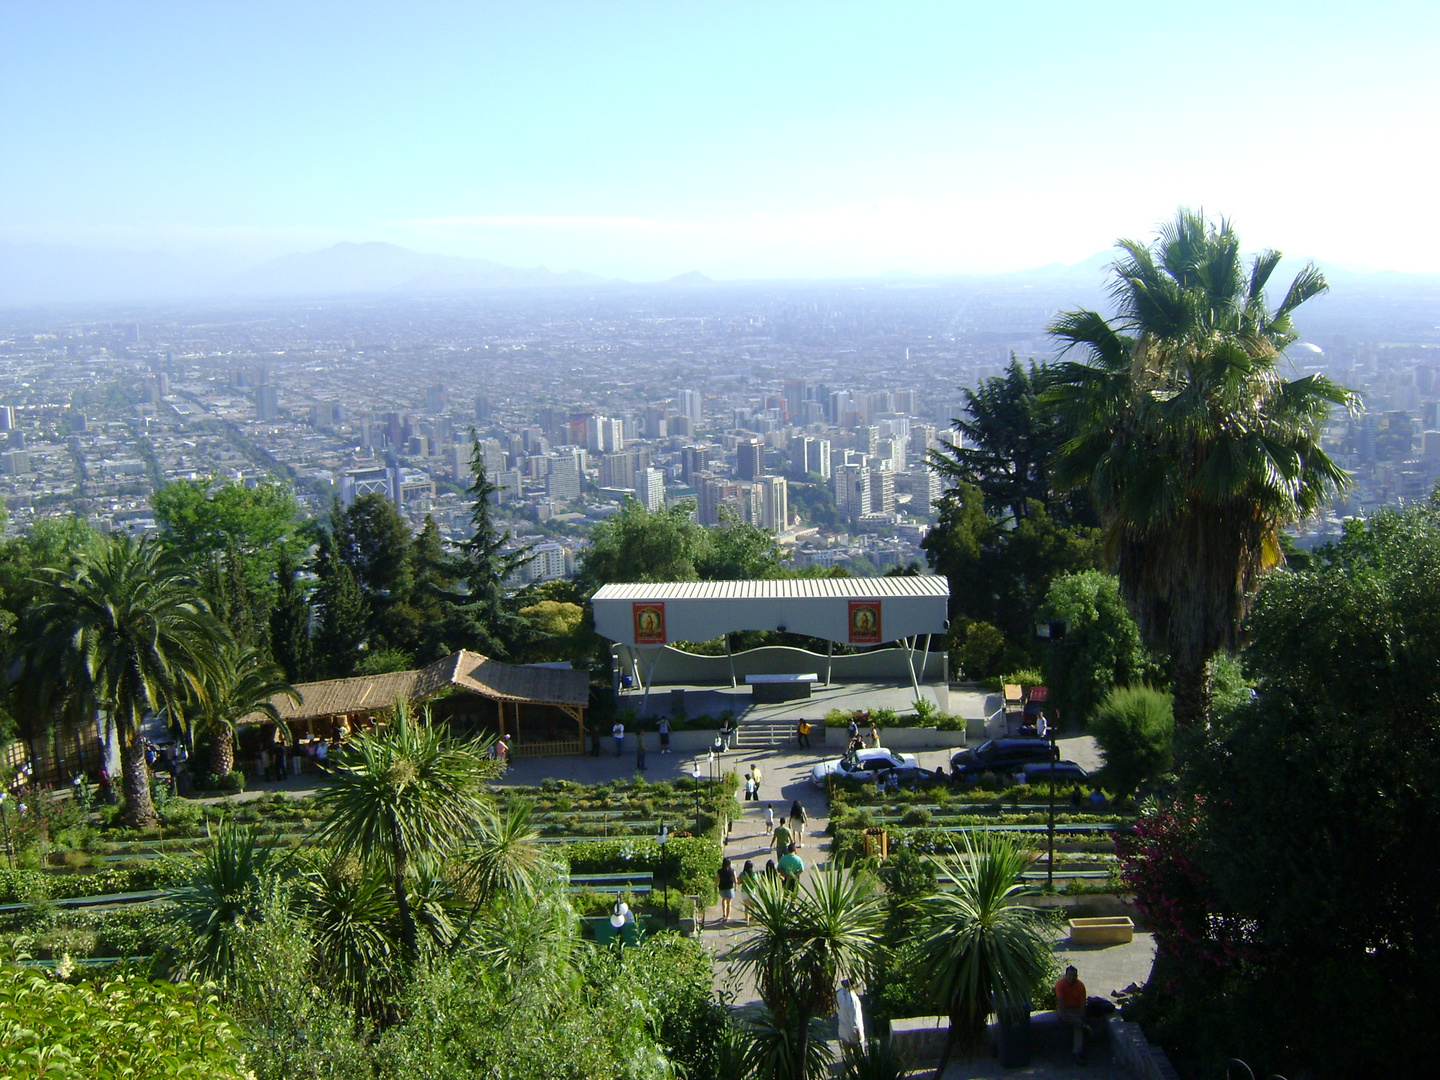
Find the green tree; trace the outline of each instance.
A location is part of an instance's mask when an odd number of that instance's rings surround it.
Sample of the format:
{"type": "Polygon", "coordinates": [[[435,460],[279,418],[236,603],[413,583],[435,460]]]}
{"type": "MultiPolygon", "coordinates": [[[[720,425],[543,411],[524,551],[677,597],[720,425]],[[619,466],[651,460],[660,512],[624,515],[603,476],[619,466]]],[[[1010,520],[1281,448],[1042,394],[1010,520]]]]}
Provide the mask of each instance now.
{"type": "Polygon", "coordinates": [[[241,718],[257,713],[266,717],[284,732],[285,726],[272,699],[285,696],[296,704],[300,703],[300,695],[285,678],[281,669],[259,650],[244,648],[232,642],[224,642],[217,649],[213,663],[204,672],[199,693],[191,701],[184,713],[193,738],[207,740],[210,748],[209,769],[218,778],[223,778],[234,769],[235,738],[241,718]]]}
{"type": "Polygon", "coordinates": [[[738,580],[772,578],[782,575],[782,557],[780,546],[774,534],[756,526],[729,516],[718,528],[710,530],[710,543],[698,560],[696,570],[702,580],[738,580]]]}
{"type": "Polygon", "coordinates": [[[318,580],[314,598],[320,614],[319,632],[314,639],[312,653],[316,674],[323,678],[349,677],[360,659],[359,650],[366,640],[368,605],[347,563],[337,555],[332,537],[326,533],[322,536],[315,560],[315,570],[318,580]]]}
{"type": "Polygon", "coordinates": [[[1122,796],[1132,794],[1143,784],[1169,773],[1173,765],[1173,704],[1170,695],[1146,686],[1113,688],[1100,703],[1091,720],[1091,730],[1104,755],[1104,776],[1107,786],[1122,796]]]}
{"type": "Polygon", "coordinates": [[[987,514],[1018,520],[1026,515],[1032,502],[1043,505],[1066,522],[1094,525],[1086,505],[1071,507],[1051,489],[1050,471],[1065,436],[1052,410],[1042,400],[1053,379],[1054,369],[1031,362],[1027,371],[1012,354],[1005,374],[983,380],[975,391],[963,389],[967,416],[953,420],[952,426],[964,439],[957,444],[945,443],[929,453],[930,468],[953,481],[974,484],[982,493],[987,514]]]}
{"type": "Polygon", "coordinates": [[[358,496],[348,509],[334,508],[331,517],[334,552],[348,568],[366,604],[369,616],[366,626],[367,637],[373,649],[393,645],[404,648],[413,627],[407,616],[407,608],[415,581],[410,529],[387,496],[373,493],[358,496]]]}
{"type": "Polygon", "coordinates": [[[333,782],[316,796],[327,817],[319,836],[335,843],[340,853],[353,853],[390,874],[406,958],[413,961],[418,949],[416,923],[406,885],[419,856],[444,854],[468,837],[490,811],[490,799],[484,783],[494,771],[481,742],[457,740],[431,722],[428,710],[417,720],[404,702],[397,702],[390,721],[374,733],[363,733],[351,739],[344,752],[332,759],[333,782]]]}
{"type": "Polygon", "coordinates": [[[1433,910],[1440,868],[1422,855],[1440,843],[1440,783],[1434,768],[1440,744],[1440,508],[1426,504],[1354,525],[1305,572],[1278,571],[1266,580],[1247,623],[1243,664],[1256,681],[1258,699],[1218,716],[1201,752],[1186,757],[1181,784],[1196,796],[1173,815],[1189,826],[1169,852],[1158,842],[1142,848],[1127,874],[1156,924],[1159,961],[1144,1002],[1148,1025],[1202,1066],[1240,1055],[1261,1073],[1344,1078],[1366,1074],[1381,1056],[1398,1075],[1424,1075],[1440,1048],[1429,987],[1440,940],[1433,910]]]}
{"type": "Polygon", "coordinates": [[[811,1020],[829,1015],[834,1009],[836,988],[841,977],[863,978],[878,962],[885,919],[884,906],[866,879],[851,870],[819,869],[809,872],[797,887],[787,889],[779,879],[761,875],[750,897],[750,918],[755,931],[738,953],[740,965],[752,975],[775,1029],[788,1035],[790,1076],[802,1080],[813,1074],[811,1020]]]}
{"type": "Polygon", "coordinates": [[[692,505],[687,503],[652,512],[636,501],[628,499],[620,511],[594,529],[592,545],[582,557],[579,576],[589,595],[604,584],[624,582],[698,581],[700,566],[708,556],[711,548],[711,538],[705,529],[691,520],[692,505]]]}
{"type": "Polygon", "coordinates": [[[1151,672],[1150,662],[1141,644],[1139,630],[1120,596],[1117,579],[1096,569],[1055,578],[1038,613],[1041,620],[1063,622],[1066,626],[1064,637],[1049,644],[1046,650],[1047,681],[1054,703],[1069,717],[1083,722],[1090,718],[1101,701],[1115,687],[1141,683],[1151,672]]]}
{"type": "Polygon", "coordinates": [[[84,554],[75,566],[52,567],[39,572],[43,586],[36,616],[44,629],[36,644],[43,654],[37,667],[58,679],[84,677],[83,693],[112,716],[118,736],[124,776],[125,820],[133,828],[156,824],[144,747],[139,738],[141,721],[148,711],[181,716],[186,699],[203,693],[206,676],[215,664],[225,633],[197,595],[197,582],[183,564],[150,539],[137,542],[123,535],[111,535],[95,554],[84,554]]]}
{"type": "Polygon", "coordinates": [[[953,889],[938,891],[916,902],[921,913],[916,932],[931,970],[931,993],[936,1004],[950,1017],[949,1040],[937,1075],[941,1074],[953,1051],[975,1047],[983,1034],[988,1016],[1009,1001],[1028,1011],[1035,988],[1052,969],[1051,935],[1040,911],[1013,902],[1026,888],[1019,877],[1033,858],[1007,837],[985,833],[978,842],[965,835],[965,854],[934,859],[936,874],[953,882],[953,889]]]}
{"type": "Polygon", "coordinates": [[[1264,290],[1281,257],[1265,250],[1244,270],[1237,236],[1228,223],[1210,224],[1198,213],[1182,209],[1152,246],[1121,240],[1112,293],[1119,312],[1113,323],[1091,310],[1061,314],[1050,331],[1068,350],[1079,348],[1089,360],[1061,364],[1046,399],[1057,408],[1069,437],[1055,466],[1055,481],[1064,488],[1090,491],[1122,586],[1148,647],[1169,659],[1177,724],[1202,725],[1209,711],[1208,664],[1218,650],[1235,646],[1238,627],[1263,573],[1279,562],[1281,529],[1314,513],[1330,495],[1349,486],[1349,476],[1321,450],[1320,437],[1333,404],[1353,408],[1356,396],[1320,375],[1281,379],[1282,351],[1297,338],[1291,318],[1303,302],[1327,290],[1324,277],[1311,265],[1300,272],[1272,311],[1264,290]]]}
{"type": "Polygon", "coordinates": [[[151,502],[166,545],[177,550],[184,559],[199,564],[222,552],[235,552],[244,568],[249,591],[269,600],[273,598],[275,572],[282,557],[294,562],[302,558],[307,542],[300,536],[299,507],[288,486],[271,480],[251,486],[239,483],[218,484],[214,477],[204,480],[178,480],[155,491],[151,502]]]}
{"type": "Polygon", "coordinates": [[[283,554],[277,562],[277,600],[269,618],[269,634],[271,654],[290,682],[301,681],[310,675],[313,660],[310,627],[312,613],[294,564],[283,554]]]}
{"type": "Polygon", "coordinates": [[[508,645],[520,631],[513,601],[505,583],[529,558],[528,548],[510,549],[511,535],[497,526],[492,512],[493,500],[499,490],[487,476],[478,437],[472,432],[472,450],[471,465],[473,480],[468,492],[472,501],[471,521],[472,535],[462,548],[468,597],[464,610],[472,636],[483,654],[499,656],[508,656],[508,645]]]}

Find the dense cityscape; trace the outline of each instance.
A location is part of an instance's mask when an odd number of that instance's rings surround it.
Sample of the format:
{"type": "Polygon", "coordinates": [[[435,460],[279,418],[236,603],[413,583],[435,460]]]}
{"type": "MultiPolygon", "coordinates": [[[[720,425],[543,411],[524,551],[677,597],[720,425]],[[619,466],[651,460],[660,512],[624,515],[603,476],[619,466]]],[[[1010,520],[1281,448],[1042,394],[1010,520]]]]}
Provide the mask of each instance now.
{"type": "MultiPolygon", "coordinates": [[[[1056,350],[1043,331],[1059,306],[1092,293],[1078,277],[1071,287],[985,281],[974,286],[886,282],[822,287],[687,284],[410,297],[379,297],[164,309],[10,312],[0,330],[0,427],[6,430],[1,482],[11,535],[42,518],[77,513],[101,530],[154,531],[150,493],[178,479],[252,482],[268,476],[291,483],[308,514],[375,490],[392,497],[414,527],[430,514],[452,544],[466,540],[472,436],[477,438],[514,540],[535,548],[521,580],[571,575],[590,529],[633,497],[651,510],[688,500],[705,526],[730,516],[774,532],[798,566],[839,565],[864,576],[916,561],[942,486],[925,461],[963,410],[962,390],[1001,372],[1009,358],[1048,360],[1056,350]]],[[[1323,444],[1357,481],[1324,515],[1300,526],[1303,546],[1338,533],[1340,519],[1427,497],[1440,472],[1440,348],[1426,322],[1423,289],[1403,304],[1362,292],[1316,319],[1317,330],[1288,353],[1296,372],[1324,374],[1364,394],[1363,413],[1332,416],[1323,444]]]]}

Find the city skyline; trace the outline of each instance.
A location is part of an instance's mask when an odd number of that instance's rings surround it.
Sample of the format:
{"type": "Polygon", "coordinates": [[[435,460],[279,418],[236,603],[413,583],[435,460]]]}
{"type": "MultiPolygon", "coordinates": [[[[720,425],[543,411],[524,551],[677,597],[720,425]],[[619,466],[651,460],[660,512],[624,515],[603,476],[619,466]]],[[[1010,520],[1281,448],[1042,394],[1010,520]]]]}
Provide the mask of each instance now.
{"type": "Polygon", "coordinates": [[[23,149],[0,174],[0,241],[167,253],[226,270],[343,241],[393,243],[413,250],[636,280],[659,280],[694,270],[719,279],[869,277],[894,271],[940,275],[1002,272],[1085,261],[1120,236],[1146,237],[1181,204],[1232,217],[1244,238],[1335,265],[1407,272],[1439,271],[1440,224],[1419,213],[1434,155],[1425,139],[1438,95],[1426,63],[1438,20],[1430,7],[1390,2],[1359,11],[1340,5],[1042,5],[1020,11],[967,5],[738,5],[715,11],[654,5],[438,5],[390,10],[319,5],[91,5],[8,9],[0,42],[0,92],[10,104],[0,122],[7,145],[23,149]]]}

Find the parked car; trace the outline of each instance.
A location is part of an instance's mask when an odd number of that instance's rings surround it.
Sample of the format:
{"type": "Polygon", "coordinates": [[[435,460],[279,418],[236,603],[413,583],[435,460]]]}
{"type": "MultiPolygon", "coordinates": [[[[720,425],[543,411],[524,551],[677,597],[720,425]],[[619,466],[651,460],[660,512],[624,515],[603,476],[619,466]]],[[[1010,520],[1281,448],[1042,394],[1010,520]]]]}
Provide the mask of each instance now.
{"type": "Polygon", "coordinates": [[[877,773],[902,768],[919,768],[918,756],[911,754],[894,753],[882,747],[861,749],[841,758],[823,760],[812,768],[811,781],[816,787],[825,788],[832,774],[838,779],[850,779],[873,780],[877,773]]]}
{"type": "Polygon", "coordinates": [[[951,757],[951,773],[964,777],[984,773],[1009,774],[1028,764],[1053,761],[1054,749],[1048,740],[1036,738],[1001,738],[986,741],[973,749],[962,749],[951,757]]]}
{"type": "Polygon", "coordinates": [[[1031,763],[1018,770],[1015,774],[1018,782],[1028,784],[1051,782],[1067,784],[1086,784],[1090,777],[1086,770],[1073,761],[1064,760],[1057,762],[1031,763]]]}
{"type": "Polygon", "coordinates": [[[904,766],[886,771],[884,775],[887,781],[893,780],[899,788],[906,790],[917,790],[938,785],[945,785],[950,781],[943,769],[930,770],[917,766],[904,766]]]}

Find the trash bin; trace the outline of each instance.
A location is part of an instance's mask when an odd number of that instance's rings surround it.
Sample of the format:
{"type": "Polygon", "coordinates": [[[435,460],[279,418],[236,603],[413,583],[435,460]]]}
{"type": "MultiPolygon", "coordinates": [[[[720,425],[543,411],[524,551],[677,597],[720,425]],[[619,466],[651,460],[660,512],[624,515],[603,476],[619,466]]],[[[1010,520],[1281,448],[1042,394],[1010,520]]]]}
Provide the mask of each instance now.
{"type": "Polygon", "coordinates": [[[996,1054],[1002,1068],[1013,1068],[1029,1066],[1031,1059],[1030,1004],[1025,1000],[1001,995],[996,1001],[996,1054]]]}

